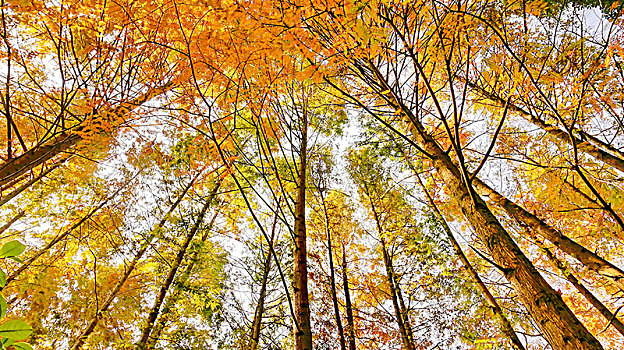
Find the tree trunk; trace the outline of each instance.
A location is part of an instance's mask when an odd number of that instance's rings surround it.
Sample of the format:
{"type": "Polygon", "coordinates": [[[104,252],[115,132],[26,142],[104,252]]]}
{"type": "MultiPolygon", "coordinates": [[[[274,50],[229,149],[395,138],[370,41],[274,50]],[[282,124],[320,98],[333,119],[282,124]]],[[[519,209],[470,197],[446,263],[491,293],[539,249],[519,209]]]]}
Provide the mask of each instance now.
{"type": "Polygon", "coordinates": [[[160,87],[150,89],[142,95],[130,101],[125,102],[113,109],[88,115],[85,118],[85,122],[70,132],[63,132],[50,140],[34,147],[19,156],[10,159],[0,166],[0,186],[10,182],[11,180],[27,171],[36,167],[66,151],[84,139],[81,134],[97,125],[98,121],[109,123],[113,121],[117,124],[122,124],[125,120],[127,115],[131,110],[156,96],[162,94],[173,86],[173,82],[169,82],[160,87]]]}
{"type": "Polygon", "coordinates": [[[307,281],[307,259],[305,209],[306,169],[307,165],[307,111],[304,106],[302,125],[302,136],[300,152],[300,162],[297,184],[297,190],[295,210],[294,237],[295,243],[293,281],[293,290],[295,301],[294,306],[296,319],[295,322],[295,350],[312,350],[312,339],[310,319],[310,312],[307,281]]]}
{"type": "Polygon", "coordinates": [[[415,137],[425,150],[434,156],[434,165],[458,203],[464,215],[468,219],[479,238],[491,255],[495,263],[502,267],[502,272],[509,281],[551,345],[557,349],[603,349],[600,344],[575,316],[564,302],[561,297],[543,278],[491,212],[482,198],[475,193],[470,193],[463,180],[460,172],[448,155],[443,152],[424,130],[421,125],[415,125],[416,132],[415,137]]]}
{"type": "Polygon", "coordinates": [[[83,138],[75,133],[70,134],[62,133],[45,143],[34,147],[17,157],[12,158],[0,166],[0,186],[8,183],[16,177],[40,165],[67,150],[76,144],[83,138]]]}
{"type": "Polygon", "coordinates": [[[39,181],[51,172],[57,168],[65,162],[69,157],[64,157],[56,163],[52,165],[42,172],[9,193],[0,197],[0,207],[7,203],[15,197],[34,184],[39,181]]]}
{"type": "Polygon", "coordinates": [[[152,231],[152,233],[148,236],[131,262],[126,268],[124,275],[121,278],[116,284],[108,297],[100,307],[87,327],[79,336],[71,349],[76,350],[80,349],[84,344],[90,335],[92,334],[103,315],[110,307],[125,283],[128,279],[147,250],[150,246],[152,241],[156,236],[156,234],[166,223],[170,216],[180,203],[199,175],[199,173],[187,186],[179,196],[174,204],[170,207],[168,211],[152,231]]]}
{"type": "Polygon", "coordinates": [[[600,313],[607,320],[609,324],[614,326],[619,333],[624,336],[624,325],[611,311],[580,282],[564,264],[561,260],[560,260],[547,248],[540,242],[538,244],[551,262],[564,277],[568,281],[576,288],[578,292],[586,298],[600,313]]]}
{"type": "Polygon", "coordinates": [[[337,292],[335,272],[333,257],[332,240],[331,238],[330,223],[325,200],[323,193],[323,189],[319,191],[323,208],[325,223],[327,247],[327,252],[329,260],[329,270],[330,274],[329,279],[331,292],[331,296],[334,310],[334,314],[336,322],[339,338],[341,350],[346,350],[346,343],[343,325],[342,324],[339,307],[337,292]]]}
{"type": "Polygon", "coordinates": [[[1,227],[0,228],[0,234],[4,233],[8,228],[25,215],[25,211],[23,210],[22,210],[19,212],[9,220],[6,224],[1,227]]]}
{"type": "Polygon", "coordinates": [[[392,90],[376,67],[371,64],[370,66],[377,80],[388,93],[384,96],[389,99],[391,107],[400,111],[409,126],[413,138],[420,147],[431,156],[431,160],[437,172],[445,183],[449,193],[458,204],[463,214],[467,219],[481,242],[512,286],[550,344],[556,349],[602,349],[601,345],[576,317],[564,302],[561,297],[545,280],[516,244],[487,206],[483,199],[472,190],[461,171],[446,152],[435,141],[416,117],[392,94],[392,90]]]}
{"type": "Polygon", "coordinates": [[[400,289],[399,279],[397,275],[394,270],[394,268],[392,264],[392,260],[390,258],[390,265],[391,275],[393,279],[396,292],[397,300],[398,300],[404,327],[409,342],[414,348],[414,340],[413,333],[409,316],[409,311],[405,305],[405,304],[401,288],[400,289]]]}
{"type": "Polygon", "coordinates": [[[371,192],[370,192],[366,183],[364,183],[363,188],[364,192],[368,198],[376,226],[377,231],[381,244],[383,261],[386,272],[386,276],[395,313],[396,320],[403,345],[403,349],[410,350],[414,350],[414,346],[411,331],[411,327],[407,311],[403,302],[399,284],[394,272],[392,259],[388,252],[380,215],[373,201],[371,192]]]}
{"type": "MultiPolygon", "coordinates": [[[[607,144],[593,136],[588,134],[581,130],[575,130],[584,140],[561,129],[555,125],[552,125],[523,109],[511,103],[509,108],[517,113],[527,121],[539,127],[547,133],[561,142],[573,147],[572,140],[574,141],[578,150],[593,157],[595,159],[609,165],[624,173],[624,160],[620,151],[607,144]]],[[[486,98],[502,106],[508,102],[499,96],[486,90],[469,81],[469,86],[476,90],[480,94],[486,98]]]]}
{"type": "Polygon", "coordinates": [[[537,217],[503,196],[476,177],[473,181],[475,188],[480,194],[489,198],[491,202],[495,203],[502,208],[512,217],[524,223],[536,233],[548,240],[564,252],[573,257],[586,266],[600,275],[613,281],[619,288],[624,290],[624,271],[601,257],[572,240],[537,217]]]}
{"type": "Polygon", "coordinates": [[[351,300],[348,280],[347,271],[347,267],[346,252],[343,241],[342,248],[343,259],[342,262],[342,266],[343,288],[345,296],[345,306],[347,317],[347,324],[348,338],[349,350],[356,350],[355,333],[355,329],[353,313],[353,309],[351,300]]]}
{"type": "Polygon", "coordinates": [[[392,302],[394,307],[397,324],[399,328],[404,349],[409,350],[414,350],[412,339],[411,339],[406,325],[410,320],[405,317],[406,315],[399,302],[398,294],[399,286],[394,283],[396,283],[391,258],[387,250],[385,239],[381,237],[383,259],[386,270],[388,284],[390,289],[392,302]]]}
{"type": "Polygon", "coordinates": [[[251,339],[250,340],[249,349],[254,350],[258,348],[262,326],[262,320],[264,312],[268,277],[270,272],[271,257],[271,253],[269,248],[266,255],[261,283],[261,287],[256,308],[252,325],[251,339]]]}
{"type": "Polygon", "coordinates": [[[252,350],[256,350],[258,347],[260,338],[263,314],[264,314],[266,294],[268,280],[270,271],[271,257],[271,251],[274,240],[278,217],[278,213],[276,210],[272,226],[270,239],[268,243],[268,246],[261,283],[261,288],[252,325],[251,337],[249,347],[252,350]]]}
{"type": "Polygon", "coordinates": [[[220,183],[217,183],[202,208],[196,220],[194,225],[187,234],[183,243],[178,252],[174,261],[171,265],[170,269],[164,282],[160,289],[155,301],[154,305],[149,313],[146,326],[137,345],[137,349],[145,349],[151,333],[167,293],[184,258],[191,242],[195,236],[201,225],[204,217],[212,202],[216,196],[220,183]]]}
{"type": "Polygon", "coordinates": [[[445,219],[423,182],[411,161],[401,148],[401,151],[409,166],[426,196],[430,206],[434,211],[456,254],[459,258],[466,270],[485,298],[493,312],[499,321],[503,332],[509,339],[516,350],[525,350],[524,346],[518,337],[513,327],[495,298],[491,293],[474,268],[464,253],[460,245],[455,238],[445,219]]]}
{"type": "MultiPolygon", "coordinates": [[[[172,309],[179,300],[182,291],[181,287],[175,289],[174,293],[168,298],[160,313],[157,324],[154,327],[146,345],[146,349],[154,349],[156,344],[159,339],[162,332],[165,328],[168,321],[168,317],[172,309]]],[[[178,284],[188,279],[192,272],[198,259],[199,252],[195,251],[192,256],[183,273],[178,280],[178,284]]],[[[215,221],[219,214],[218,210],[210,221],[207,228],[201,238],[201,243],[205,242],[208,238],[215,221]]]]}

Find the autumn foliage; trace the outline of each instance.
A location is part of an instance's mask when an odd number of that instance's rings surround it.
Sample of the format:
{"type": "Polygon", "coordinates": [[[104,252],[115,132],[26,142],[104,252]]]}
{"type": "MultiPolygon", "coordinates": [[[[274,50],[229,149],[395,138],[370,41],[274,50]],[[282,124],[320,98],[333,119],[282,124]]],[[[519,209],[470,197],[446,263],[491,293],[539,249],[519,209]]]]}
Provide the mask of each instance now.
{"type": "Polygon", "coordinates": [[[468,0],[343,0],[71,1],[6,0],[1,2],[0,87],[0,349],[344,349],[621,349],[624,345],[624,184],[624,1],[468,0]]]}

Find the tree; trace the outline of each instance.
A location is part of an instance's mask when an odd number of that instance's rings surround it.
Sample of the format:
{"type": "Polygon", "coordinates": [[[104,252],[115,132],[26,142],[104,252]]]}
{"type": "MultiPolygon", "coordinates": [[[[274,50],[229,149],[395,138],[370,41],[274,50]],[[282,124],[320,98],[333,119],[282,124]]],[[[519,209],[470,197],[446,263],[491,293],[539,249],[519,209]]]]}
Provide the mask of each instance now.
{"type": "MultiPolygon", "coordinates": [[[[89,1],[49,2],[32,0],[0,3],[1,35],[0,211],[2,239],[26,244],[24,256],[2,259],[0,311],[33,327],[20,335],[37,348],[280,348],[311,349],[491,347],[578,349],[621,348],[623,329],[620,314],[624,275],[620,262],[624,230],[622,62],[622,8],[615,2],[432,0],[409,2],[342,0],[318,1],[89,1]],[[600,4],[602,14],[589,8],[600,4]]],[[[30,345],[3,341],[4,348],[28,349],[30,345]]]]}

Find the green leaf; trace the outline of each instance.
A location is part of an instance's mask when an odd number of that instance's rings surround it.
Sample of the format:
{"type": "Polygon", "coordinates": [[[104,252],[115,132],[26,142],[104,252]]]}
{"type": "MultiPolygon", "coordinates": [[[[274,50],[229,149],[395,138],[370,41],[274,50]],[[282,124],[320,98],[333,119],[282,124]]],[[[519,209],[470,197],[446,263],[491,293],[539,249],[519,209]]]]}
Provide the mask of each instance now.
{"type": "Polygon", "coordinates": [[[6,300],[2,294],[0,294],[0,318],[4,317],[6,315],[8,307],[6,300]]]}
{"type": "Polygon", "coordinates": [[[15,257],[23,253],[26,248],[26,246],[25,246],[18,241],[14,240],[3,245],[0,249],[0,257],[15,257]]]}
{"type": "Polygon", "coordinates": [[[33,331],[32,327],[21,320],[17,319],[16,320],[12,320],[0,325],[0,336],[4,338],[13,339],[18,340],[27,338],[33,331]]]}
{"type": "Polygon", "coordinates": [[[5,286],[6,284],[6,276],[5,272],[1,269],[0,270],[0,288],[5,286]]]}
{"type": "Polygon", "coordinates": [[[20,342],[13,344],[13,347],[17,350],[33,350],[33,349],[31,345],[25,342],[20,342]]]}

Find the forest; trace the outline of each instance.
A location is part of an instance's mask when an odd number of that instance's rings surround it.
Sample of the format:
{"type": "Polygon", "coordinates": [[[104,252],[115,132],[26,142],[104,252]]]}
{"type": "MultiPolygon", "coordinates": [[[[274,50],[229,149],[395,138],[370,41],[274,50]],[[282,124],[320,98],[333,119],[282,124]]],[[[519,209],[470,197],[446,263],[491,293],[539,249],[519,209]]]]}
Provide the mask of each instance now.
{"type": "Polygon", "coordinates": [[[583,0],[0,0],[0,350],[65,349],[399,350],[494,349],[624,349],[624,1],[583,0]]]}

